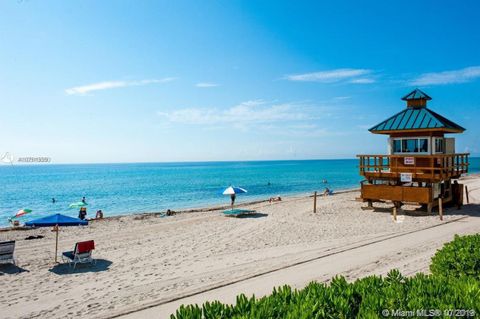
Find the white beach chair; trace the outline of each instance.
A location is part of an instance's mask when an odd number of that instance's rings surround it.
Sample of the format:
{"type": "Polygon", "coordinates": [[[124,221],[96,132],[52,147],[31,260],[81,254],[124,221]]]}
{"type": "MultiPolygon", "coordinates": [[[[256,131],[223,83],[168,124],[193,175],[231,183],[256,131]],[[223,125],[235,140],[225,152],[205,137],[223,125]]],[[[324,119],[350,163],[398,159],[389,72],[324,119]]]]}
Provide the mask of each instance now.
{"type": "Polygon", "coordinates": [[[16,262],[14,258],[15,242],[16,241],[7,241],[5,242],[0,242],[0,264],[11,264],[16,265],[16,262]]]}

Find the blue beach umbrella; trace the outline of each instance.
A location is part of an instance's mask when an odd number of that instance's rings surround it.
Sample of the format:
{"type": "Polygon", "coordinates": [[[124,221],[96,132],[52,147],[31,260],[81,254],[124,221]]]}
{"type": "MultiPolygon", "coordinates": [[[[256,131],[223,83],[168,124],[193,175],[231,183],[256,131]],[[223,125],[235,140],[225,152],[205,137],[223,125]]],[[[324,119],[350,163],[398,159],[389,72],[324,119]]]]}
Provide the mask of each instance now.
{"type": "Polygon", "coordinates": [[[36,227],[51,227],[53,226],[56,233],[55,259],[55,262],[57,262],[58,242],[58,236],[59,226],[73,226],[88,225],[88,221],[84,220],[81,220],[77,218],[67,216],[60,214],[56,214],[36,219],[25,223],[25,226],[36,227]]]}
{"type": "MultiPolygon", "coordinates": [[[[229,186],[224,190],[222,194],[225,195],[234,195],[242,193],[247,193],[247,190],[243,188],[231,186],[229,186]]],[[[234,199],[232,196],[232,211],[233,209],[233,203],[234,199]]]]}

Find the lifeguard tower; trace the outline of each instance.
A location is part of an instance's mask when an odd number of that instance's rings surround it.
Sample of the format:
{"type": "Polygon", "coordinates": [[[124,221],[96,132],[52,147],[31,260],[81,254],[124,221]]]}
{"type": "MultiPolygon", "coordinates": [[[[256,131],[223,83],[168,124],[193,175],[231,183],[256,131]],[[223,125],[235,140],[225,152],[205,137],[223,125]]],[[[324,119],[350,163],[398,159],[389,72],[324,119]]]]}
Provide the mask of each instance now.
{"type": "Polygon", "coordinates": [[[432,99],[418,88],[402,98],[408,104],[405,109],[368,130],[375,134],[384,134],[389,136],[388,143],[388,155],[357,155],[359,162],[360,174],[366,178],[361,184],[361,200],[368,202],[369,207],[373,208],[373,201],[392,201],[397,209],[404,203],[413,203],[422,204],[430,213],[440,200],[444,203],[453,202],[460,207],[463,202],[463,185],[459,184],[453,180],[468,172],[468,153],[455,153],[455,138],[445,136],[452,133],[463,133],[464,128],[427,108],[427,101],[432,99]]]}

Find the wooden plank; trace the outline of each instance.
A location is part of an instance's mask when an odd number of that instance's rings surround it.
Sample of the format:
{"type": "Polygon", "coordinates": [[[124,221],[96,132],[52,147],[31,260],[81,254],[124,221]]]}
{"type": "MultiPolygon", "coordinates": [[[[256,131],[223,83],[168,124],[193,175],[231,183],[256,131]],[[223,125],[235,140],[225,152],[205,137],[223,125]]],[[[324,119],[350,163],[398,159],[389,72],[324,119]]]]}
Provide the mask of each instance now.
{"type": "Polygon", "coordinates": [[[381,184],[377,185],[367,185],[363,184],[361,188],[362,197],[363,199],[382,200],[386,200],[406,202],[423,203],[427,203],[431,202],[432,198],[431,188],[427,187],[394,186],[381,184]]]}
{"type": "Polygon", "coordinates": [[[403,201],[415,202],[420,203],[428,203],[432,200],[431,193],[431,189],[426,187],[403,187],[403,201]]]}

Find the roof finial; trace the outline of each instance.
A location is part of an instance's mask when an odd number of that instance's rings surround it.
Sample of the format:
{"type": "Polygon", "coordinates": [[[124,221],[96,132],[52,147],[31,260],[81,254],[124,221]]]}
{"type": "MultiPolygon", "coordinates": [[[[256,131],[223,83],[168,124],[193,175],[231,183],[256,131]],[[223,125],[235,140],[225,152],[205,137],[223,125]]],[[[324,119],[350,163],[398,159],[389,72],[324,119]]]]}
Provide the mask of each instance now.
{"type": "Polygon", "coordinates": [[[411,92],[403,97],[402,96],[402,100],[407,101],[407,107],[426,107],[427,101],[432,99],[432,98],[422,91],[417,88],[411,92]]]}

